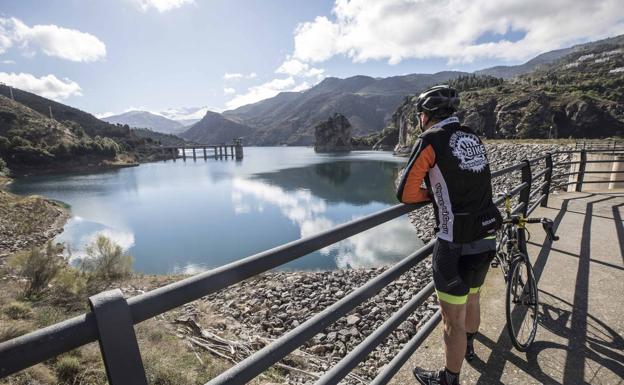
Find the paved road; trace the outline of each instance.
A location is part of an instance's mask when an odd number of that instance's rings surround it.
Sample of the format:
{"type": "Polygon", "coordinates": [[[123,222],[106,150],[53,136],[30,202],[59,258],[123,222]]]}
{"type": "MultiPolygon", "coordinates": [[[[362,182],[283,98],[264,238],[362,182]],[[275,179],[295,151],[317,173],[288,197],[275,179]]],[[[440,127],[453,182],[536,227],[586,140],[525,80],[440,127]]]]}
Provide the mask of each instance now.
{"type": "MultiPolygon", "coordinates": [[[[562,240],[551,245],[544,246],[544,235],[540,225],[531,225],[529,251],[538,280],[540,295],[540,324],[535,342],[528,353],[520,353],[513,348],[505,329],[504,302],[504,283],[499,269],[490,270],[483,293],[482,308],[483,319],[481,333],[474,344],[478,357],[471,364],[463,363],[461,383],[482,385],[499,384],[585,384],[608,385],[624,384],[624,225],[624,191],[605,193],[567,193],[551,196],[548,208],[539,208],[533,215],[551,217],[562,240]]],[[[431,368],[443,366],[442,328],[439,326],[393,379],[392,384],[416,384],[409,370],[416,364],[431,368]]]]}

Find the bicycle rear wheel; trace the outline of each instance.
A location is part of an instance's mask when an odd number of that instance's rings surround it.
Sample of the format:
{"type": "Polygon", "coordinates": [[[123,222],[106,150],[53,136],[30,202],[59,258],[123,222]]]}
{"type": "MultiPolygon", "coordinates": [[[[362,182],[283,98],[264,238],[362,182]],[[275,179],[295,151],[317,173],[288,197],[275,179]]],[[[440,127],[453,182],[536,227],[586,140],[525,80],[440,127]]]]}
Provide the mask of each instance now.
{"type": "Polygon", "coordinates": [[[509,277],[507,282],[506,305],[507,329],[513,344],[516,349],[523,352],[527,350],[533,341],[536,335],[538,320],[538,292],[533,270],[527,258],[524,254],[520,254],[514,258],[509,271],[509,277]]]}

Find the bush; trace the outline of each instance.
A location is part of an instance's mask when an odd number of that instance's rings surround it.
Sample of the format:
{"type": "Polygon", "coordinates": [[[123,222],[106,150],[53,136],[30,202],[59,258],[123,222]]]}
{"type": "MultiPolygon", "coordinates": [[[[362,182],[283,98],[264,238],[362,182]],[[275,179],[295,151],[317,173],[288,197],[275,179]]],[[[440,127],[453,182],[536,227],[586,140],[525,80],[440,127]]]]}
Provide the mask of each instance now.
{"type": "Polygon", "coordinates": [[[23,147],[32,146],[32,143],[26,139],[23,138],[19,136],[15,136],[11,139],[11,144],[9,145],[13,148],[19,147],[23,147]]]}
{"type": "Polygon", "coordinates": [[[87,256],[81,261],[81,269],[91,273],[90,280],[96,283],[108,284],[115,280],[128,277],[132,272],[133,257],[124,254],[122,248],[107,237],[100,235],[86,249],[87,256]]]}
{"type": "Polygon", "coordinates": [[[77,357],[68,355],[60,358],[55,365],[55,369],[58,379],[65,383],[73,384],[76,377],[78,376],[82,369],[82,365],[77,357]]]}
{"type": "Polygon", "coordinates": [[[0,176],[4,176],[9,175],[10,171],[7,166],[6,161],[5,163],[4,159],[0,158],[0,176]]]}
{"type": "Polygon", "coordinates": [[[29,281],[25,291],[25,296],[29,298],[37,296],[42,293],[56,276],[60,270],[67,266],[67,262],[64,257],[60,254],[60,250],[50,242],[43,248],[33,247],[30,252],[19,254],[12,260],[12,264],[18,268],[21,275],[29,281]]]}
{"type": "Polygon", "coordinates": [[[15,322],[0,324],[0,342],[9,340],[26,334],[31,331],[31,329],[28,324],[19,321],[15,322]]]}
{"type": "Polygon", "coordinates": [[[0,136],[0,154],[3,154],[7,152],[11,145],[11,143],[8,138],[4,137],[5,136],[0,136]]]}
{"type": "Polygon", "coordinates": [[[14,320],[21,319],[29,318],[32,314],[32,310],[31,306],[27,303],[15,301],[8,304],[8,305],[3,308],[4,313],[10,318],[14,320]]]}
{"type": "Polygon", "coordinates": [[[66,309],[71,310],[78,310],[83,308],[86,303],[86,299],[88,295],[87,284],[87,278],[84,273],[67,265],[67,268],[61,269],[53,280],[50,295],[51,303],[58,306],[62,306],[66,309]]]}

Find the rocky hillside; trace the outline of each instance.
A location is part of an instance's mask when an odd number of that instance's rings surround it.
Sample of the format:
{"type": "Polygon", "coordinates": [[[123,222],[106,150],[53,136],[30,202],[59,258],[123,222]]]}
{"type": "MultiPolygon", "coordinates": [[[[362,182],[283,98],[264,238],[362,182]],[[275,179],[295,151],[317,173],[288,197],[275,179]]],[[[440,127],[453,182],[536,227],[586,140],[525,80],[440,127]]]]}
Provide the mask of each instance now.
{"type": "Polygon", "coordinates": [[[100,120],[88,113],[18,89],[12,88],[14,100],[5,95],[11,95],[8,86],[0,85],[0,159],[7,163],[10,169],[16,174],[76,170],[104,167],[114,167],[133,164],[140,158],[136,150],[155,144],[153,139],[137,136],[128,126],[114,125],[100,120]],[[50,118],[50,108],[53,114],[50,118]]]}
{"type": "Polygon", "coordinates": [[[522,75],[528,74],[534,71],[546,69],[554,63],[566,56],[574,53],[593,49],[601,45],[606,44],[616,43],[622,38],[619,36],[598,41],[577,45],[570,47],[551,51],[541,54],[521,65],[509,66],[497,66],[488,68],[483,70],[475,71],[475,75],[486,75],[495,77],[508,79],[522,75]]]}
{"type": "Polygon", "coordinates": [[[101,119],[104,121],[115,124],[128,125],[134,128],[146,128],[156,132],[167,134],[174,134],[182,132],[186,129],[184,125],[179,122],[145,111],[130,111],[128,112],[103,118],[101,119]]]}
{"type": "Polygon", "coordinates": [[[195,142],[205,144],[211,144],[230,143],[235,139],[242,137],[246,139],[253,135],[254,129],[244,124],[239,123],[224,117],[217,113],[208,111],[204,117],[198,122],[194,124],[186,131],[179,135],[183,138],[195,142]]]}
{"type": "Polygon", "coordinates": [[[352,126],[346,117],[339,113],[335,113],[326,120],[319,123],[315,126],[315,139],[314,148],[316,152],[324,152],[347,151],[351,151],[352,126]]]}
{"type": "MultiPolygon", "coordinates": [[[[519,139],[524,138],[600,138],[624,135],[624,36],[610,40],[603,44],[594,44],[585,49],[578,49],[545,68],[493,86],[486,81],[480,82],[470,77],[450,83],[461,90],[462,105],[458,116],[479,134],[489,138],[519,139]]],[[[405,99],[403,103],[395,112],[389,125],[389,129],[398,130],[399,141],[396,151],[407,151],[418,134],[413,107],[415,95],[405,99]]]]}

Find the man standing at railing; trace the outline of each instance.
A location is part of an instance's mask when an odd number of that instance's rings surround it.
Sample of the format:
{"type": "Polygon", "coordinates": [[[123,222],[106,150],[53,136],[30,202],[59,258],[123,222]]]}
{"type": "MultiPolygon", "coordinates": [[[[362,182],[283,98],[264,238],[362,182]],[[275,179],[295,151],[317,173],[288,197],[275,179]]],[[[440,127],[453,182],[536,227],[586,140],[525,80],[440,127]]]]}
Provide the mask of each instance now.
{"type": "Polygon", "coordinates": [[[495,232],[503,220],[492,200],[491,175],[485,147],[477,135],[469,128],[461,125],[458,118],[454,116],[460,101],[456,90],[447,86],[436,86],[422,93],[416,101],[416,109],[422,134],[418,137],[407,165],[403,171],[397,191],[397,199],[405,203],[433,202],[436,221],[436,242],[432,258],[433,276],[444,324],[445,368],[439,371],[428,371],[418,367],[414,368],[414,376],[422,385],[459,385],[459,375],[464,357],[470,361],[474,356],[473,341],[480,323],[479,293],[495,251],[495,232]],[[424,181],[426,188],[421,187],[424,181]]]}

